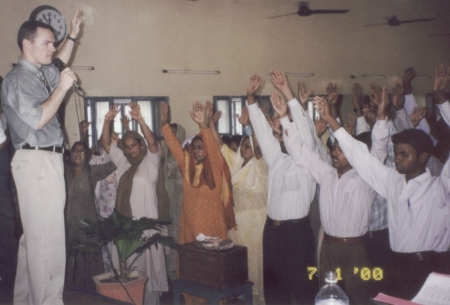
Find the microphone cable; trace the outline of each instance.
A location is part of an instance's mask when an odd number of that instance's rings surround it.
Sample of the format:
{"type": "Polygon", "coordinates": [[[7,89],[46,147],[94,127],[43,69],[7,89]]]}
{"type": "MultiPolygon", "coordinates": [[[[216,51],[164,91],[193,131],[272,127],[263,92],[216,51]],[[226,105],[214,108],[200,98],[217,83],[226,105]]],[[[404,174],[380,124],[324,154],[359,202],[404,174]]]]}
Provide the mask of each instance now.
{"type": "MultiPolygon", "coordinates": [[[[115,278],[120,284],[133,304],[136,305],[134,301],[126,288],[120,279],[119,274],[117,270],[114,266],[112,259],[111,252],[108,246],[108,242],[106,240],[101,223],[101,217],[99,213],[98,204],[93,183],[90,165],[90,160],[84,160],[87,161],[85,168],[87,174],[90,192],[93,199],[96,214],[96,218],[99,229],[100,236],[104,247],[107,254],[108,260],[115,278]]],[[[80,86],[79,86],[74,83],[72,87],[75,98],[75,104],[77,119],[80,135],[80,141],[82,136],[82,131],[80,125],[81,121],[80,120],[78,105],[78,99],[77,95],[84,97],[86,97],[86,95],[80,86]],[[78,91],[82,91],[83,94],[79,94],[78,91]]],[[[90,149],[88,144],[86,142],[88,149],[90,149]]],[[[88,141],[85,138],[84,141],[88,141]]],[[[84,156],[87,157],[87,154],[84,156]]],[[[145,295],[145,288],[144,293],[145,295]]]]}

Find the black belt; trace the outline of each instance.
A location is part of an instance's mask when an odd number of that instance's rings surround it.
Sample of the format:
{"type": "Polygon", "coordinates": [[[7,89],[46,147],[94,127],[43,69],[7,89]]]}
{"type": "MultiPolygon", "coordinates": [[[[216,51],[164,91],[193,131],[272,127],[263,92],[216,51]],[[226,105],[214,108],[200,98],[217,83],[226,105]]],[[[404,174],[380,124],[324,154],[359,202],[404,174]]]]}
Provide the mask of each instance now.
{"type": "Polygon", "coordinates": [[[387,228],[384,229],[371,231],[368,231],[368,237],[371,238],[382,237],[390,235],[387,228]]]}
{"type": "Polygon", "coordinates": [[[277,226],[281,226],[282,224],[295,223],[301,223],[307,220],[309,220],[308,216],[301,218],[297,219],[281,220],[276,220],[272,219],[268,216],[267,215],[267,220],[271,222],[273,225],[277,226]]]}
{"type": "Polygon", "coordinates": [[[23,146],[19,149],[34,150],[41,150],[53,152],[59,153],[63,153],[64,152],[64,148],[59,146],[51,146],[45,147],[37,146],[33,147],[28,144],[27,144],[23,146]]]}
{"type": "Polygon", "coordinates": [[[438,254],[437,252],[433,251],[424,251],[420,252],[413,252],[409,253],[397,252],[393,252],[394,256],[400,259],[413,259],[416,261],[418,261],[422,262],[426,260],[433,260],[438,254]]]}

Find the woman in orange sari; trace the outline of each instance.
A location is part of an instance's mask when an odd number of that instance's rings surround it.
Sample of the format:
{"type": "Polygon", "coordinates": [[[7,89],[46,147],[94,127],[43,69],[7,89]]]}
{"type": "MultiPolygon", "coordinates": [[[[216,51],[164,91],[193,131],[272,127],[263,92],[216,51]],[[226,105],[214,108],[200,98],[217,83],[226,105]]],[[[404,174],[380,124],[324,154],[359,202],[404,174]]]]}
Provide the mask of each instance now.
{"type": "Polygon", "coordinates": [[[231,192],[231,181],[230,172],[219,147],[208,127],[207,117],[204,112],[204,106],[196,101],[190,114],[192,118],[200,127],[200,133],[193,139],[189,151],[185,151],[170,127],[168,116],[169,109],[167,103],[161,103],[161,123],[163,136],[169,148],[179,165],[183,181],[183,204],[180,221],[179,243],[182,244],[194,241],[200,232],[208,236],[217,236],[223,239],[227,239],[227,231],[236,226],[233,209],[233,198],[231,192]]]}

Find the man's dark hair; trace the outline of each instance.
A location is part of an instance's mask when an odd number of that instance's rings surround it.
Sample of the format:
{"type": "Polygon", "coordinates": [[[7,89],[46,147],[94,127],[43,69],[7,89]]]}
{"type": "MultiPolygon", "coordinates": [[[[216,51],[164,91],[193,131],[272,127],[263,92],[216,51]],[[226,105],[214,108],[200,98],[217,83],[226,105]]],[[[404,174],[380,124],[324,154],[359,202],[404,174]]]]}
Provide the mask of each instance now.
{"type": "Polygon", "coordinates": [[[233,135],[231,138],[231,142],[235,142],[237,145],[238,146],[239,146],[242,140],[242,137],[244,136],[240,135],[233,135]]]}
{"type": "Polygon", "coordinates": [[[17,37],[17,42],[19,47],[22,52],[23,50],[23,40],[26,39],[33,42],[38,28],[42,28],[47,29],[54,33],[54,29],[49,25],[43,22],[35,20],[28,20],[23,23],[19,29],[19,31],[17,37]]]}
{"type": "Polygon", "coordinates": [[[222,137],[221,135],[221,138],[224,144],[228,145],[229,146],[231,141],[231,137],[227,135],[223,135],[222,137]]]}
{"type": "Polygon", "coordinates": [[[354,138],[363,143],[366,144],[369,150],[371,149],[372,143],[371,131],[365,131],[367,132],[363,132],[355,136],[354,137],[354,138]]]}
{"type": "Polygon", "coordinates": [[[395,144],[408,144],[412,146],[416,150],[417,156],[421,155],[423,153],[427,153],[431,154],[433,150],[434,146],[430,136],[422,130],[418,129],[407,129],[392,136],[392,142],[395,144]]]}

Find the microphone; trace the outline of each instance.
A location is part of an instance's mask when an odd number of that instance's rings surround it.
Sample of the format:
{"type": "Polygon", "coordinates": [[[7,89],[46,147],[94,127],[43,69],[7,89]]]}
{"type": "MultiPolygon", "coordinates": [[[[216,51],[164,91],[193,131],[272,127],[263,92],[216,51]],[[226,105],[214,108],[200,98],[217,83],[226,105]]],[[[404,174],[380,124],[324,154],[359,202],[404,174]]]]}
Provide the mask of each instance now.
{"type": "MultiPolygon", "coordinates": [[[[59,72],[63,71],[67,66],[60,58],[56,57],[55,57],[52,62],[54,66],[58,68],[59,72]]],[[[77,90],[77,92],[80,96],[85,97],[86,95],[85,91],[75,82],[74,81],[73,85],[77,90]]]]}

